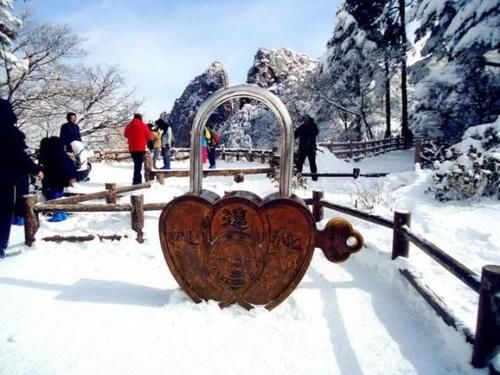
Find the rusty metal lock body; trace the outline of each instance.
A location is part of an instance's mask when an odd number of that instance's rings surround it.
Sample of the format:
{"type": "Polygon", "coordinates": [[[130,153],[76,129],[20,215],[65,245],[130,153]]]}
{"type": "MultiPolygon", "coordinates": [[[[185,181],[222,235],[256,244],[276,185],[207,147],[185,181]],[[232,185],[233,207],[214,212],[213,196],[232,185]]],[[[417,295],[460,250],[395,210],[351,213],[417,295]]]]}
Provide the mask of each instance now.
{"type": "Polygon", "coordinates": [[[312,214],[302,199],[292,196],[290,192],[293,163],[293,126],[288,112],[282,102],[270,92],[256,86],[240,85],[217,91],[201,106],[194,120],[191,135],[191,162],[190,192],[172,200],[163,210],[159,223],[160,237],[163,253],[170,271],[184,291],[196,302],[212,299],[220,302],[221,308],[236,303],[248,309],[256,305],[263,305],[268,309],[272,309],[288,297],[297,286],[309,266],[315,246],[321,247],[330,261],[342,261],[362,247],[363,239],[346,220],[340,219],[331,220],[322,232],[316,229],[312,214]],[[280,191],[262,199],[256,194],[246,191],[236,191],[220,197],[213,192],[202,189],[201,135],[209,116],[222,102],[239,97],[249,97],[265,103],[277,116],[281,131],[280,191]],[[348,238],[355,238],[354,244],[347,245],[348,238]]]}

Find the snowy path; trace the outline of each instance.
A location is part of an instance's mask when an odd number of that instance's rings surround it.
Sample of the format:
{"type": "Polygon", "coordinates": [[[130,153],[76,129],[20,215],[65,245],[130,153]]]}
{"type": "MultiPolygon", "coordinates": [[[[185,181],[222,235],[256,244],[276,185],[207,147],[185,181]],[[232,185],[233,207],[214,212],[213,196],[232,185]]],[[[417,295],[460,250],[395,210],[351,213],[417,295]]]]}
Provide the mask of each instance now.
{"type": "Polygon", "coordinates": [[[112,373],[143,374],[167,373],[186,374],[198,373],[217,374],[364,374],[451,374],[468,373],[467,358],[460,359],[434,335],[432,324],[407,302],[401,303],[402,294],[377,273],[369,272],[355,261],[339,266],[330,264],[318,253],[302,284],[289,300],[272,312],[260,308],[249,313],[235,306],[221,312],[215,303],[192,304],[178,289],[157,249],[151,246],[141,250],[132,240],[113,244],[95,242],[76,248],[65,245],[31,251],[3,262],[0,280],[0,316],[3,323],[0,327],[0,361],[4,374],[108,374],[112,373]]]}
{"type": "MultiPolygon", "coordinates": [[[[82,244],[56,244],[37,241],[31,251],[16,245],[23,253],[0,261],[0,374],[194,374],[365,374],[485,374],[487,371],[474,371],[468,363],[471,349],[456,332],[444,325],[420,298],[399,276],[398,263],[389,261],[390,231],[382,232],[368,224],[353,220],[354,225],[365,235],[367,247],[343,264],[337,265],[327,262],[319,250],[315,255],[311,266],[296,292],[271,313],[261,307],[249,312],[237,307],[220,310],[214,301],[195,305],[182,293],[166,267],[160,248],[157,231],[158,212],[147,212],[145,228],[146,244],[136,244],[127,214],[75,214],[67,221],[59,224],[49,223],[43,219],[38,237],[70,231],[78,233],[115,233],[129,236],[119,242],[89,242],[82,244]]],[[[249,189],[263,195],[273,190],[272,183],[255,175],[240,185],[233,183],[231,178],[207,178],[204,186],[220,193],[230,189],[249,189]]],[[[113,166],[96,165],[89,189],[99,190],[111,175],[117,183],[127,184],[131,165],[118,164],[113,166]]],[[[144,191],[147,202],[166,201],[186,190],[187,178],[171,178],[164,186],[156,185],[144,191]]],[[[411,153],[386,155],[385,171],[402,172],[412,168],[411,153]]],[[[332,191],[347,180],[323,181],[313,187],[332,191]]],[[[378,164],[368,160],[361,171],[378,172],[378,164]]],[[[15,228],[12,243],[22,243],[22,228],[15,228]]],[[[473,312],[476,305],[463,305],[473,312]]],[[[335,194],[337,202],[347,197],[335,194]]],[[[339,216],[329,210],[326,216],[339,216]]],[[[396,183],[406,178],[404,174],[396,183]]]]}

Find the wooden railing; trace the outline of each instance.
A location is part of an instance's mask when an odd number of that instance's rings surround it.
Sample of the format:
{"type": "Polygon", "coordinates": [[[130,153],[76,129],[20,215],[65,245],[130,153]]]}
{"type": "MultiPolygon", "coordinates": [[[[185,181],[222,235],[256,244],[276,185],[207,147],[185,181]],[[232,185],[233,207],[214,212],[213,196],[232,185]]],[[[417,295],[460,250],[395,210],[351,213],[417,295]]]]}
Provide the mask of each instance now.
{"type": "MultiPolygon", "coordinates": [[[[240,160],[244,158],[248,161],[258,161],[265,164],[275,154],[277,149],[254,149],[232,148],[227,148],[221,147],[216,149],[219,160],[226,160],[229,158],[233,158],[237,160],[240,160]]],[[[91,159],[91,161],[119,161],[132,159],[127,149],[116,149],[114,150],[95,150],[94,155],[91,159]]],[[[184,160],[189,158],[190,148],[171,148],[171,160],[184,160]]],[[[149,151],[147,154],[151,154],[149,151]]]]}
{"type": "Polygon", "coordinates": [[[463,334],[467,342],[473,344],[473,351],[471,363],[474,367],[481,368],[487,366],[490,359],[500,347],[500,265],[487,265],[483,267],[481,277],[437,246],[414,232],[410,228],[411,216],[410,212],[395,212],[393,220],[388,219],[351,208],[333,203],[323,199],[323,191],[313,191],[313,199],[306,201],[312,205],[313,215],[316,221],[323,220],[324,208],[332,209],[393,230],[392,259],[400,257],[409,257],[409,246],[410,242],[429,256],[472,290],[479,294],[479,302],[475,335],[463,324],[457,320],[439,298],[410,271],[406,269],[400,271],[403,277],[408,281],[443,320],[447,324],[463,334]]]}
{"type": "MultiPolygon", "coordinates": [[[[401,257],[409,258],[409,244],[412,243],[442,266],[473,291],[479,294],[479,302],[475,335],[451,313],[441,300],[408,269],[400,269],[400,273],[416,290],[445,323],[454,328],[463,335],[466,341],[473,344],[472,365],[476,367],[486,367],[496,348],[500,348],[500,277],[500,265],[488,265],[483,267],[481,277],[438,247],[414,232],[410,228],[411,214],[407,212],[395,212],[393,220],[327,201],[322,191],[313,191],[313,197],[303,200],[311,207],[313,218],[316,222],[323,220],[325,208],[341,212],[392,230],[393,234],[392,249],[392,260],[401,257]]],[[[100,192],[88,194],[38,203],[35,195],[25,195],[25,241],[28,246],[32,245],[39,227],[38,214],[45,212],[67,211],[72,212],[131,212],[131,227],[137,234],[136,241],[143,243],[144,212],[150,210],[162,210],[168,202],[144,203],[144,195],[131,195],[130,204],[116,204],[117,194],[149,187],[149,182],[141,185],[136,185],[117,188],[115,184],[106,184],[106,189],[100,192]],[[106,199],[106,204],[78,204],[82,202],[96,199],[106,199]]],[[[94,234],[84,236],[56,236],[41,238],[50,241],[86,241],[94,239],[94,234]]],[[[101,239],[120,239],[120,235],[96,235],[101,239]]]]}
{"type": "MultiPolygon", "coordinates": [[[[140,243],[143,240],[144,210],[161,210],[167,203],[150,203],[146,205],[144,203],[143,195],[131,195],[131,199],[130,204],[117,204],[117,195],[138,190],[151,187],[151,183],[147,182],[145,183],[128,186],[118,187],[113,183],[105,183],[105,190],[97,192],[56,199],[38,203],[38,196],[33,194],[23,196],[25,200],[24,215],[24,223],[25,241],[26,245],[31,246],[35,240],[36,234],[39,228],[38,213],[52,213],[60,211],[69,212],[131,212],[131,223],[132,227],[137,233],[137,239],[140,243]],[[106,199],[106,204],[78,204],[97,199],[106,199]]],[[[60,241],[68,239],[57,235],[55,240],[60,241]]],[[[78,241],[78,236],[70,236],[71,240],[78,241]]],[[[94,239],[89,236],[85,236],[86,240],[94,239]]],[[[116,239],[120,236],[112,235],[112,239],[116,239]]],[[[101,239],[109,236],[99,236],[101,239]]],[[[42,238],[46,241],[52,239],[42,238]]]]}
{"type": "Polygon", "coordinates": [[[376,140],[353,142],[321,142],[317,145],[327,148],[339,158],[345,158],[352,159],[365,158],[369,156],[373,156],[387,152],[402,149],[406,147],[402,137],[394,137],[392,138],[387,138],[376,140]]]}
{"type": "MultiPolygon", "coordinates": [[[[327,148],[339,158],[343,158],[356,159],[376,155],[387,152],[405,148],[406,146],[401,137],[395,137],[378,140],[356,142],[319,142],[318,146],[327,148]]],[[[248,161],[259,161],[263,163],[268,162],[271,157],[277,153],[277,148],[266,149],[228,148],[222,147],[216,149],[218,157],[222,160],[229,158],[234,158],[237,160],[244,158],[248,161]]],[[[98,150],[94,151],[93,161],[114,160],[126,160],[130,158],[129,150],[125,149],[116,149],[114,150],[98,150]]],[[[181,148],[175,147],[171,149],[171,159],[176,160],[181,160],[189,158],[189,154],[190,148],[181,148]]]]}

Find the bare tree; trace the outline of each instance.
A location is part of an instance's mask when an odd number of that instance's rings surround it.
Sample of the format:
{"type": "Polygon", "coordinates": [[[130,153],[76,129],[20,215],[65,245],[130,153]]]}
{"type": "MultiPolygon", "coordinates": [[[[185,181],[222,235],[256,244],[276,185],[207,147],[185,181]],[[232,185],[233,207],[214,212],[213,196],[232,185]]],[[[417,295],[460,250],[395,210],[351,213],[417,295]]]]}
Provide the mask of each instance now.
{"type": "Polygon", "coordinates": [[[29,136],[37,118],[34,114],[48,107],[53,107],[55,102],[60,101],[66,81],[73,71],[65,63],[68,58],[82,57],[84,53],[80,48],[81,40],[66,26],[45,24],[39,25],[32,23],[28,20],[24,20],[24,26],[19,32],[15,41],[11,46],[11,51],[17,58],[22,67],[21,69],[10,62],[7,58],[0,56],[0,93],[11,102],[19,119],[18,124],[29,136]]]}
{"type": "Polygon", "coordinates": [[[28,21],[12,45],[11,51],[25,67],[18,70],[7,58],[0,56],[0,93],[10,100],[19,118],[18,126],[24,130],[31,144],[36,144],[41,137],[59,134],[59,128],[67,112],[77,112],[83,136],[91,136],[100,143],[113,142],[108,134],[117,132],[109,130],[120,128],[142,103],[133,99],[133,91],[126,89],[124,81],[116,66],[104,66],[88,67],[77,65],[75,60],[86,55],[81,46],[82,40],[72,32],[68,26],[47,24],[37,25],[28,21]]]}
{"type": "Polygon", "coordinates": [[[67,108],[75,112],[80,114],[79,124],[81,128],[81,132],[83,136],[94,136],[95,143],[115,143],[118,141],[110,136],[117,131],[110,132],[110,130],[119,130],[120,135],[124,124],[131,119],[142,103],[143,102],[133,98],[134,90],[126,90],[125,83],[116,66],[99,66],[92,68],[84,67],[79,72],[77,81],[71,87],[69,94],[69,101],[67,108]],[[104,142],[99,142],[99,140],[104,140],[104,142]]]}

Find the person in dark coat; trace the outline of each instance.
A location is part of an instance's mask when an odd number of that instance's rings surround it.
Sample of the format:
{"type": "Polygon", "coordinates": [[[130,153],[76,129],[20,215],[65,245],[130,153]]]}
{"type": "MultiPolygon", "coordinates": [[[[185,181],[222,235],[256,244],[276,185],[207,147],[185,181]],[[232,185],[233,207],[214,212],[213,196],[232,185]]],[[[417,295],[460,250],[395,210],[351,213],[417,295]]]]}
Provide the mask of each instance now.
{"type": "MultiPolygon", "coordinates": [[[[308,115],[303,115],[303,122],[295,131],[295,138],[299,138],[299,144],[297,164],[297,171],[301,174],[305,159],[308,158],[311,173],[317,173],[317,169],[315,157],[316,157],[316,138],[319,132],[317,125],[312,117],[308,115]]],[[[316,176],[311,179],[318,181],[316,176]]]]}
{"type": "MultiPolygon", "coordinates": [[[[29,194],[29,173],[24,173],[20,174],[16,177],[15,188],[15,200],[14,211],[12,221],[12,225],[24,225],[24,196],[29,194]]],[[[21,132],[22,142],[25,142],[25,134],[21,132]]]]}
{"type": "Polygon", "coordinates": [[[14,211],[12,220],[12,224],[21,226],[25,224],[24,221],[24,196],[29,194],[29,174],[22,174],[17,177],[15,184],[15,200],[14,211]]]}
{"type": "MultiPolygon", "coordinates": [[[[43,194],[47,200],[57,199],[63,196],[64,188],[71,185],[76,179],[77,171],[74,163],[67,154],[59,137],[52,136],[41,140],[39,152],[39,161],[44,173],[43,188],[43,194]]],[[[48,221],[57,222],[67,219],[68,213],[59,211],[54,213],[53,217],[48,221]]]]}
{"type": "Polygon", "coordinates": [[[76,140],[81,141],[80,129],[76,121],[76,114],[72,112],[68,112],[66,116],[68,122],[62,125],[60,131],[60,139],[64,147],[67,152],[73,152],[71,145],[71,141],[72,142],[76,140]]]}
{"type": "Polygon", "coordinates": [[[129,151],[133,160],[134,164],[133,184],[140,184],[142,181],[142,177],[141,172],[146,150],[147,142],[153,138],[151,132],[146,124],[142,120],[142,115],[136,112],[133,119],[126,127],[124,133],[125,138],[127,138],[129,151]]]}
{"type": "Polygon", "coordinates": [[[26,152],[25,136],[15,125],[17,118],[10,103],[6,100],[0,98],[0,256],[3,257],[9,241],[11,224],[14,206],[15,185],[18,177],[23,175],[30,174],[36,175],[43,180],[43,174],[39,166],[32,161],[26,152]]]}

